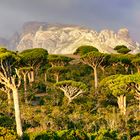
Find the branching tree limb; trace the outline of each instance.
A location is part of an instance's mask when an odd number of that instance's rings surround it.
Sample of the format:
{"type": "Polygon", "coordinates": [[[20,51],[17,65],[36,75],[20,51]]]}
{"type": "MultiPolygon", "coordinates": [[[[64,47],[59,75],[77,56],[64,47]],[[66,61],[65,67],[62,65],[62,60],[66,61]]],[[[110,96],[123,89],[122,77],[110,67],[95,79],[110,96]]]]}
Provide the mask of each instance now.
{"type": "Polygon", "coordinates": [[[83,93],[87,91],[87,87],[84,83],[80,82],[77,82],[69,80],[68,81],[64,81],[56,83],[55,86],[57,87],[64,92],[64,94],[68,99],[69,100],[68,105],[71,101],[72,103],[72,100],[76,98],[82,93],[83,93]]]}

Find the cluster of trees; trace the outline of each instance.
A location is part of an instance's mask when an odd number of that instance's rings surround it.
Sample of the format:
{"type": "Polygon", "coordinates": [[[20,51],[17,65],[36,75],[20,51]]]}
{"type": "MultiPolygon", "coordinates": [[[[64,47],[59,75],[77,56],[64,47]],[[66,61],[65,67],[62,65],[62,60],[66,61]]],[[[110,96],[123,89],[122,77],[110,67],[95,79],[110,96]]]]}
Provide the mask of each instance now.
{"type": "Polygon", "coordinates": [[[48,59],[47,58],[48,53],[46,50],[42,49],[38,49],[28,50],[23,52],[19,54],[15,52],[10,51],[4,48],[1,48],[0,51],[0,55],[1,67],[0,76],[1,90],[7,93],[8,101],[8,105],[11,109],[12,97],[10,96],[13,96],[14,106],[15,112],[16,128],[18,136],[21,137],[23,136],[22,126],[20,113],[19,102],[19,94],[18,90],[21,84],[21,80],[23,75],[24,85],[24,91],[25,101],[27,101],[26,97],[27,91],[27,73],[29,76],[29,83],[34,82],[34,80],[35,74],[34,74],[41,65],[42,64],[46,62],[44,61],[48,59]]]}
{"type": "MultiPolygon", "coordinates": [[[[114,136],[125,140],[125,135],[129,139],[135,136],[139,135],[139,112],[133,111],[136,107],[140,112],[140,54],[133,55],[128,53],[131,51],[124,46],[116,46],[115,50],[117,50],[118,54],[106,54],[100,53],[97,49],[92,46],[81,46],[75,51],[74,55],[69,56],[67,55],[56,55],[48,54],[47,50],[40,48],[31,49],[20,52],[16,52],[10,51],[4,48],[0,48],[0,84],[1,94],[5,93],[7,96],[7,102],[2,98],[1,107],[3,104],[3,100],[7,105],[7,111],[1,111],[2,114],[15,118],[17,135],[21,138],[23,137],[23,131],[32,129],[30,128],[40,128],[56,130],[73,128],[74,129],[81,129],[88,132],[97,132],[101,129],[110,129],[114,131],[118,131],[117,134],[122,131],[118,123],[124,123],[124,136],[114,136]],[[116,113],[120,114],[121,121],[116,122],[116,113]],[[130,111],[133,112],[133,117],[129,118],[128,116],[130,111]],[[13,117],[13,103],[14,107],[15,117],[13,117]],[[36,119],[35,115],[40,117],[36,119]],[[112,115],[112,119],[108,117],[112,115]],[[139,107],[137,104],[139,101],[139,107]],[[120,111],[118,113],[118,107],[120,111]],[[131,133],[132,127],[134,127],[131,133]],[[26,106],[27,113],[25,110],[26,106]]],[[[98,139],[95,135],[94,139],[98,139]]]]}

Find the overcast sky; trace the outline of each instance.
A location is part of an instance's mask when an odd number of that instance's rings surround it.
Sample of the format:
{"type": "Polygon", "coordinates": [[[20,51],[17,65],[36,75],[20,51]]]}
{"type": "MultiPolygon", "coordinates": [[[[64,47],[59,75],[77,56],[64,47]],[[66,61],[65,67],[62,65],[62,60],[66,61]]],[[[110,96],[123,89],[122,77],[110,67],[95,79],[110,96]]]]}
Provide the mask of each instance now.
{"type": "Polygon", "coordinates": [[[124,27],[128,28],[132,37],[133,38],[139,42],[140,42],[140,0],[0,0],[0,36],[6,37],[10,37],[14,32],[19,30],[25,22],[30,21],[44,21],[50,23],[65,23],[69,24],[80,25],[92,28],[97,30],[98,31],[102,29],[106,29],[106,28],[115,30],[116,31],[120,28],[124,27]]]}

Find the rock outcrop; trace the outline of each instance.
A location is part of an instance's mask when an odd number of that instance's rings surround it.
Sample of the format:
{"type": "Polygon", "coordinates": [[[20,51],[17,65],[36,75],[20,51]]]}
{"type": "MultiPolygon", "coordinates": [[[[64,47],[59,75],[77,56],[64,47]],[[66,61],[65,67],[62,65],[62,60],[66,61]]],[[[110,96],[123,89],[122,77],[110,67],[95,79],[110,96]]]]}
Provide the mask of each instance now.
{"type": "Polygon", "coordinates": [[[131,53],[136,53],[140,52],[140,48],[139,44],[133,41],[130,37],[128,29],[125,28],[121,29],[117,32],[115,32],[111,30],[101,30],[100,32],[82,27],[77,26],[65,25],[49,25],[42,23],[40,24],[34,24],[36,28],[34,28],[30,25],[28,25],[28,27],[32,27],[32,30],[27,30],[29,28],[24,27],[26,30],[21,36],[21,38],[18,45],[17,46],[17,50],[20,51],[31,48],[43,48],[47,49],[50,54],[72,54],[79,46],[84,45],[91,45],[97,48],[100,52],[109,53],[115,53],[115,52],[113,48],[118,45],[124,45],[128,47],[131,51],[131,53]]]}

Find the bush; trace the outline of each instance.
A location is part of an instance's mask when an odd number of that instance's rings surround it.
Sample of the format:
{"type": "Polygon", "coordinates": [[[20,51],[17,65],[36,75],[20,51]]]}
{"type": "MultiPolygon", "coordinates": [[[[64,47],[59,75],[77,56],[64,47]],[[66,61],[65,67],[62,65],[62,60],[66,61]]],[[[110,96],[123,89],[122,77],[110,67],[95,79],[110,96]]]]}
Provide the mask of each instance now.
{"type": "Polygon", "coordinates": [[[57,132],[58,135],[61,140],[89,140],[89,139],[86,133],[80,130],[66,130],[68,131],[65,130],[57,132]]]}
{"type": "Polygon", "coordinates": [[[127,48],[122,48],[117,51],[117,52],[122,54],[126,54],[131,51],[132,50],[130,50],[127,48]]]}
{"type": "Polygon", "coordinates": [[[97,132],[95,140],[117,140],[117,132],[115,131],[108,130],[102,129],[97,132]]]}
{"type": "Polygon", "coordinates": [[[136,136],[131,139],[133,140],[140,140],[140,136],[136,136]]]}
{"type": "Polygon", "coordinates": [[[37,132],[28,134],[28,137],[26,134],[24,140],[57,140],[59,138],[57,134],[53,132],[47,131],[43,131],[41,132],[37,132]]]}
{"type": "Polygon", "coordinates": [[[89,138],[85,132],[78,130],[60,130],[62,131],[53,132],[47,131],[32,133],[31,132],[28,136],[30,137],[27,137],[27,134],[26,137],[23,139],[28,140],[50,140],[48,139],[57,140],[89,140],[89,138]]]}
{"type": "Polygon", "coordinates": [[[0,127],[0,140],[17,140],[18,139],[17,135],[14,130],[12,130],[2,127],[0,127]]]}
{"type": "Polygon", "coordinates": [[[13,122],[14,122],[10,117],[3,115],[0,114],[0,125],[1,127],[5,127],[9,128],[14,126],[13,122]]]}
{"type": "Polygon", "coordinates": [[[119,45],[117,46],[113,49],[118,51],[117,52],[122,54],[126,54],[131,51],[131,50],[126,47],[127,46],[121,45],[119,45]]]}
{"type": "Polygon", "coordinates": [[[1,102],[6,100],[7,98],[7,94],[5,92],[1,91],[0,92],[0,100],[1,102]]]}
{"type": "Polygon", "coordinates": [[[46,92],[46,85],[42,82],[41,81],[39,82],[33,83],[33,87],[32,87],[34,90],[35,91],[38,93],[42,93],[46,92]]]}

